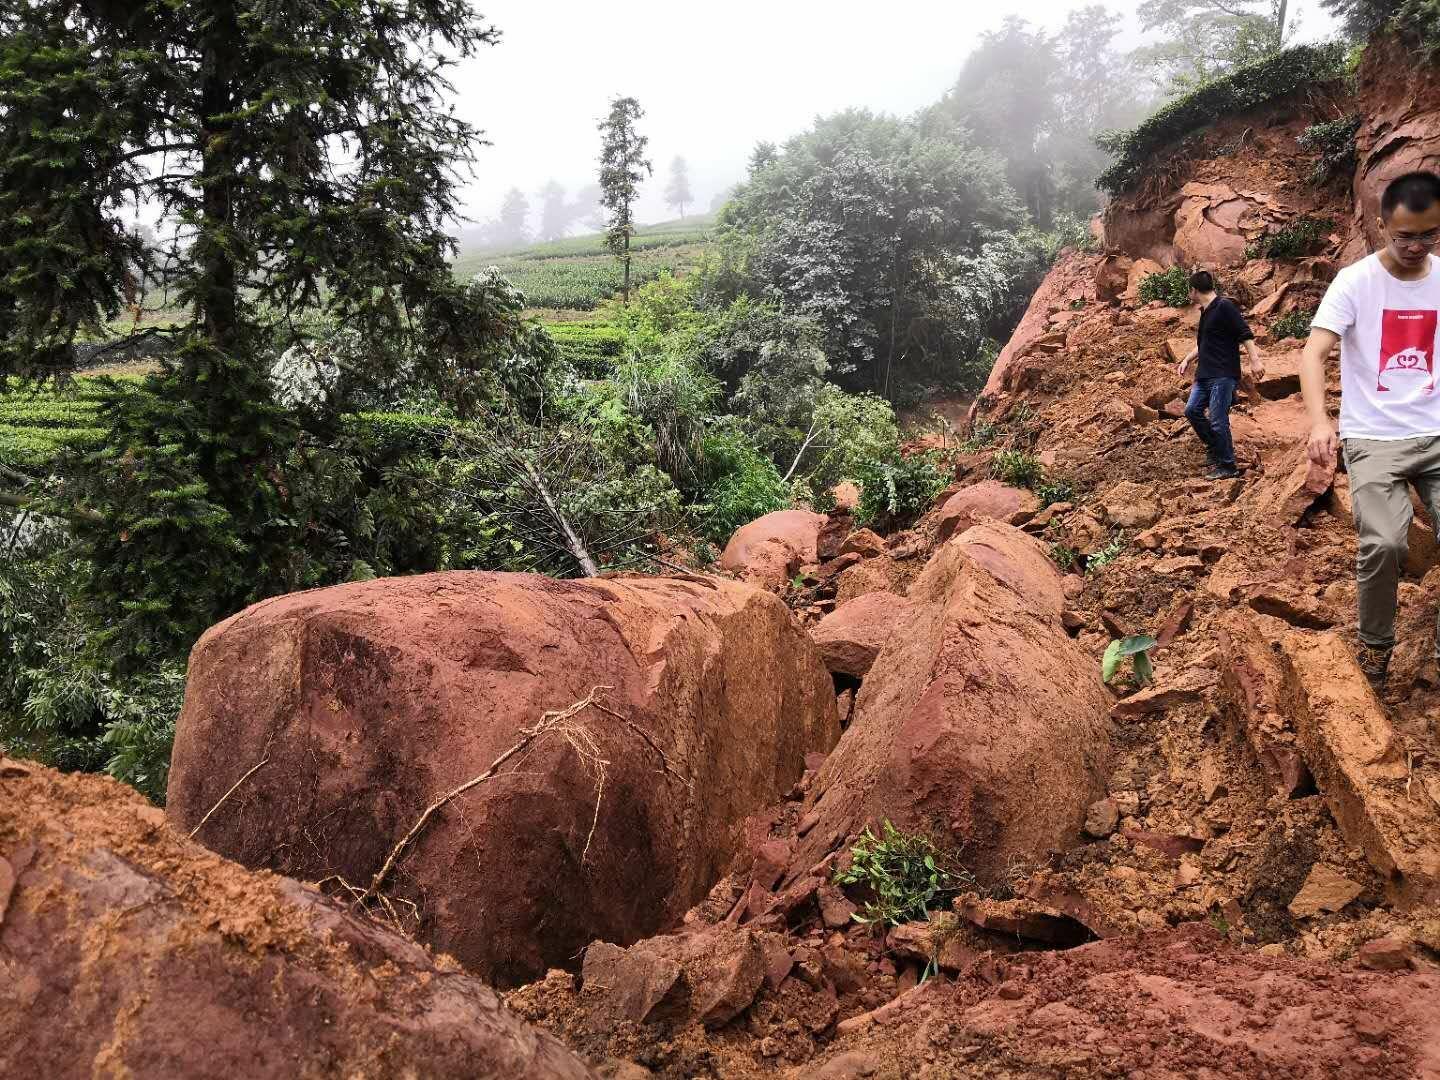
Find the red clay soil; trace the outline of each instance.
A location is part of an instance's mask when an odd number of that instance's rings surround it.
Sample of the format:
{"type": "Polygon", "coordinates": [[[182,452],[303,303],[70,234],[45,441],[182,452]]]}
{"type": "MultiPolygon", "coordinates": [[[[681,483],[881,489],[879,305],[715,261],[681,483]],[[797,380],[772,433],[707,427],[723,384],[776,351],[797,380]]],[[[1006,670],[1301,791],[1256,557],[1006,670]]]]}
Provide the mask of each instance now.
{"type": "Polygon", "coordinates": [[[624,576],[573,582],[519,574],[449,573],[360,583],[277,598],[252,607],[207,632],[194,649],[173,758],[167,814],[187,831],[256,763],[268,759],[198,834],[202,843],[243,863],[321,882],[335,876],[363,889],[432,801],[483,773],[549,712],[562,711],[608,686],[560,729],[525,746],[495,777],[445,806],[403,853],[385,890],[416,905],[417,935],[501,986],[541,976],[549,966],[572,966],[592,938],[628,943],[677,921],[727,869],[744,817],[781,798],[801,775],[807,754],[828,751],[839,735],[833,684],[813,645],[780,600],[754,587],[716,578],[667,579],[624,576]]]}
{"type": "Polygon", "coordinates": [[[37,765],[0,758],[0,1076],[8,1078],[148,1080],[289,1077],[380,1080],[399,1077],[576,1080],[596,1075],[558,1042],[519,1021],[481,981],[395,932],[344,914],[316,891],[287,878],[247,871],[188,840],[133,791],[107,778],[61,775],[37,765]]]}

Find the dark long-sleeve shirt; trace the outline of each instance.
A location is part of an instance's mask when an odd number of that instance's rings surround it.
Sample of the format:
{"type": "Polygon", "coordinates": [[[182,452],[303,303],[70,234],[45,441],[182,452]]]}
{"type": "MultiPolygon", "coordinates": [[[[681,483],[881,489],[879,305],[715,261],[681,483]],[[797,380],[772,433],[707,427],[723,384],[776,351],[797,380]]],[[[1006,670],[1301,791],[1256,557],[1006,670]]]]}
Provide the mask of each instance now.
{"type": "Polygon", "coordinates": [[[1200,380],[1219,378],[1241,379],[1240,344],[1255,337],[1236,304],[1229,299],[1217,296],[1201,313],[1197,333],[1198,360],[1195,379],[1200,380]]]}

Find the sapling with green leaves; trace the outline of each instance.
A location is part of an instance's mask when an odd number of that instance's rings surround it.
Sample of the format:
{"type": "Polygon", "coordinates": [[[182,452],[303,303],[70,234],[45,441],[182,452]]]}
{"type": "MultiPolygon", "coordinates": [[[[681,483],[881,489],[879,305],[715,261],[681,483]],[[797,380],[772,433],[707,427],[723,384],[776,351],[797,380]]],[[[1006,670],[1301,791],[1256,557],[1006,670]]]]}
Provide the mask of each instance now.
{"type": "Polygon", "coordinates": [[[1158,644],[1157,639],[1148,635],[1131,635],[1111,642],[1104,655],[1102,663],[1102,678],[1105,683],[1111,683],[1119,671],[1125,658],[1130,658],[1132,666],[1132,680],[1138,686],[1145,686],[1154,683],[1154,674],[1150,653],[1158,644]]]}

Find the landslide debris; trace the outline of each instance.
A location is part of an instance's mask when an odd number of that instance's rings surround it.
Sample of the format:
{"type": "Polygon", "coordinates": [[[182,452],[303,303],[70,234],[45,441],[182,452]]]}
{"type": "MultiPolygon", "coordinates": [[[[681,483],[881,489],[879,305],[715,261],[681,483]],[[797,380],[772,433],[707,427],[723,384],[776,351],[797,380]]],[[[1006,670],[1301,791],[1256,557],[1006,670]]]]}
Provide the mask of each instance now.
{"type": "Polygon", "coordinates": [[[134,791],[105,777],[60,774],[32,763],[0,759],[0,1076],[52,1079],[114,1077],[234,1080],[238,1077],[295,1077],[355,1080],[416,1076],[462,1080],[580,1080],[597,1075],[557,1041],[518,1020],[480,980],[395,932],[349,915],[314,889],[291,879],[245,870],[189,840],[134,791]]]}

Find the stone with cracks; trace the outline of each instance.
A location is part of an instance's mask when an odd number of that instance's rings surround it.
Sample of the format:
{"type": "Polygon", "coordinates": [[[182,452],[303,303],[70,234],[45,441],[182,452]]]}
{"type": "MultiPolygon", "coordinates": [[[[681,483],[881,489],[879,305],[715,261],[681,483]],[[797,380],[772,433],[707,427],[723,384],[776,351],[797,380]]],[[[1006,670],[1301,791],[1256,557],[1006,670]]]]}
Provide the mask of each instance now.
{"type": "Polygon", "coordinates": [[[310,887],[288,878],[247,871],[187,839],[135,792],[107,778],[61,774],[35,766],[26,776],[0,778],[0,850],[18,871],[15,894],[0,931],[0,1076],[60,1080],[114,1077],[231,1080],[253,1077],[422,1077],[448,1080],[593,1080],[595,1074],[563,1045],[515,1017],[482,981],[378,923],[352,916],[310,887]]]}
{"type": "Polygon", "coordinates": [[[744,580],[774,591],[783,589],[801,566],[816,563],[819,535],[829,519],[824,515],[793,509],[772,512],[744,525],[732,535],[719,559],[720,568],[733,572],[744,580]]]}
{"type": "Polygon", "coordinates": [[[1001,880],[1014,860],[1037,861],[1076,844],[1088,805],[1104,795],[1109,763],[1109,701],[1094,658],[1066,635],[1060,619],[1065,603],[1061,578],[1043,545],[1012,526],[982,523],[939,549],[910,590],[911,605],[874,662],[859,693],[851,725],[816,777],[804,809],[819,812],[819,821],[798,844],[791,874],[813,867],[840,842],[887,818],[903,830],[926,830],[944,844],[964,850],[965,865],[985,883],[1001,880]]]}
{"type": "Polygon", "coordinates": [[[812,628],[811,635],[819,649],[823,661],[832,674],[842,674],[860,678],[865,676],[895,627],[905,616],[907,601],[888,592],[872,592],[842,603],[812,628]]]}
{"type": "Polygon", "coordinates": [[[725,1025],[750,1006],[761,989],[770,963],[760,936],[751,931],[720,924],[691,933],[655,936],[623,949],[599,941],[588,947],[582,969],[582,1001],[599,1016],[641,1022],[692,1020],[712,1029],[725,1025]]]}
{"type": "Polygon", "coordinates": [[[1297,525],[1316,502],[1330,491],[1335,481],[1335,463],[1319,464],[1310,461],[1303,446],[1293,454],[1285,469],[1275,474],[1266,476],[1246,497],[1246,505],[1280,528],[1297,525]]]}
{"type": "Polygon", "coordinates": [[[1217,633],[1221,654],[1221,682],[1230,720],[1246,739],[1276,791],[1288,797],[1303,788],[1310,778],[1293,724],[1284,706],[1284,671],[1278,648],[1288,628],[1277,620],[1242,609],[1233,609],[1221,615],[1217,633]]]}
{"type": "Polygon", "coordinates": [[[1440,902],[1440,807],[1424,793],[1436,779],[1435,766],[1410,754],[1356,663],[1344,638],[1337,631],[1314,636],[1291,631],[1284,639],[1285,706],[1294,721],[1304,753],[1317,784],[1346,840],[1360,848],[1383,878],[1388,896],[1397,906],[1410,907],[1440,902]]]}
{"type": "Polygon", "coordinates": [[[1040,512],[1042,506],[1038,497],[1031,491],[1006,485],[996,480],[988,480],[963,489],[948,499],[938,511],[936,541],[943,542],[983,521],[998,521],[1015,526],[1023,525],[1040,512]]]}
{"type": "Polygon", "coordinates": [[[833,682],[808,638],[779,599],[749,585],[713,578],[616,577],[562,582],[531,575],[457,572],[351,584],[268,600],[211,629],[196,646],[175,746],[167,812],[180,827],[192,829],[249,767],[267,760],[205,825],[198,838],[229,858],[317,880],[336,875],[363,889],[432,801],[483,773],[543,718],[609,687],[573,719],[579,735],[543,735],[492,779],[444,806],[403,853],[384,889],[419,906],[418,934],[498,984],[516,983],[573,962],[590,940],[634,941],[676,921],[722,876],[739,843],[737,824],[787,791],[803,774],[806,753],[827,751],[839,736],[833,682]]]}

